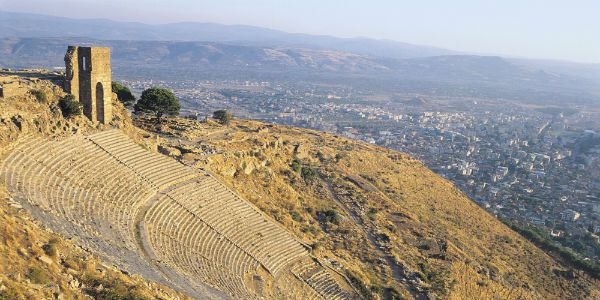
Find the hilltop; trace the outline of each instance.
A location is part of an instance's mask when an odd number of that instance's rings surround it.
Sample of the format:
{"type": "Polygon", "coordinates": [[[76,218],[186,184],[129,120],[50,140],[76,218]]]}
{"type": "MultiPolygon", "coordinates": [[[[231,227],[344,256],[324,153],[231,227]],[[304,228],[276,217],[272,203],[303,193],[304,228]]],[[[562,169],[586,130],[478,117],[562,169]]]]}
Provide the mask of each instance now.
{"type": "Polygon", "coordinates": [[[549,256],[476,205],[451,184],[422,165],[418,160],[399,152],[316,131],[236,119],[230,126],[173,118],[157,127],[151,119],[132,119],[117,101],[113,101],[116,113],[109,125],[96,125],[81,116],[65,120],[55,105],[64,92],[50,81],[25,74],[2,77],[3,82],[16,82],[20,93],[0,100],[0,169],[4,186],[0,210],[7,225],[0,254],[1,264],[15,269],[2,269],[0,298],[24,291],[40,298],[56,291],[17,274],[46,274],[46,282],[58,284],[65,295],[90,294],[89,284],[66,288],[69,269],[91,269],[93,274],[79,273],[81,280],[102,277],[92,284],[94,292],[110,285],[120,291],[132,286],[141,288],[147,297],[166,298],[185,297],[153,283],[144,283],[135,273],[193,296],[283,298],[327,297],[399,298],[474,299],[592,299],[600,297],[600,283],[549,256]],[[203,190],[208,181],[216,194],[229,200],[222,206],[210,206],[204,197],[213,197],[203,190]],[[288,263],[278,249],[269,250],[278,243],[288,243],[290,252],[301,259],[288,263]],[[90,265],[70,264],[70,259],[86,260],[93,255],[101,258],[108,269],[97,260],[90,265]],[[217,234],[199,225],[202,221],[215,226],[217,234]],[[47,245],[59,245],[59,253],[53,255],[47,245]],[[187,275],[199,280],[191,286],[184,279],[187,275]],[[47,98],[42,101],[33,90],[43,91],[47,98]],[[85,170],[84,165],[98,163],[94,170],[85,170]],[[235,270],[244,270],[253,276],[238,275],[235,270]],[[31,238],[20,235],[22,225],[31,238]],[[26,147],[37,144],[44,152],[26,147]],[[136,166],[148,158],[148,167],[136,166]],[[211,217],[226,222],[213,224],[211,217]],[[268,224],[256,229],[249,224],[268,224]],[[155,150],[176,159],[166,159],[155,150]],[[105,174],[111,174],[110,180],[101,180],[105,174]],[[235,248],[223,240],[232,239],[235,248]],[[204,240],[201,233],[214,238],[204,240]],[[221,214],[212,217],[211,209],[221,214]]]}

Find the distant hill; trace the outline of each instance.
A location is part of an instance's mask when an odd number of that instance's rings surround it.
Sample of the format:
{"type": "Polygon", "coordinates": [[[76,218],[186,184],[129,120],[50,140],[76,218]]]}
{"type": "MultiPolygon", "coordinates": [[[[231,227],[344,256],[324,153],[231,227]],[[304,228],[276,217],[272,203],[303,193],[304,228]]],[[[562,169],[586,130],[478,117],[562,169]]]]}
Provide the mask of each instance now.
{"type": "Polygon", "coordinates": [[[533,66],[513,62],[497,56],[453,55],[399,59],[379,57],[343,51],[305,47],[281,46],[255,46],[221,42],[108,40],[84,38],[2,38],[0,42],[0,68],[64,68],[63,58],[67,45],[104,45],[112,48],[112,64],[115,78],[133,78],[177,81],[195,79],[206,80],[225,79],[280,81],[301,81],[350,85],[360,88],[388,93],[408,92],[425,94],[437,91],[452,96],[513,99],[526,102],[561,104],[567,102],[575,103],[600,102],[600,87],[593,79],[554,72],[546,72],[533,66]]]}
{"type": "Polygon", "coordinates": [[[567,62],[563,61],[547,60],[525,59],[520,59],[512,58],[507,60],[516,65],[532,70],[544,70],[545,72],[561,74],[576,77],[589,79],[596,83],[597,86],[600,90],[600,64],[590,64],[567,62]]]}
{"type": "Polygon", "coordinates": [[[114,67],[153,67],[166,69],[205,68],[229,69],[252,68],[268,71],[281,71],[293,69],[300,69],[316,71],[339,71],[364,72],[387,70],[387,66],[373,58],[363,55],[340,51],[306,48],[278,47],[263,47],[211,42],[134,41],[110,40],[103,40],[84,38],[6,38],[0,40],[0,65],[5,67],[18,68],[36,67],[51,68],[64,66],[64,54],[68,45],[104,45],[112,48],[111,59],[114,67]]]}
{"type": "Polygon", "coordinates": [[[211,23],[188,22],[154,25],[135,22],[120,22],[103,19],[75,19],[34,14],[6,12],[0,11],[0,38],[16,37],[86,37],[107,40],[166,41],[203,41],[235,43],[240,45],[257,46],[280,46],[309,47],[344,51],[381,57],[404,58],[457,54],[459,52],[433,47],[423,46],[387,40],[379,40],[364,38],[340,38],[328,36],[289,33],[281,31],[252,26],[238,25],[226,25],[211,23]]]}

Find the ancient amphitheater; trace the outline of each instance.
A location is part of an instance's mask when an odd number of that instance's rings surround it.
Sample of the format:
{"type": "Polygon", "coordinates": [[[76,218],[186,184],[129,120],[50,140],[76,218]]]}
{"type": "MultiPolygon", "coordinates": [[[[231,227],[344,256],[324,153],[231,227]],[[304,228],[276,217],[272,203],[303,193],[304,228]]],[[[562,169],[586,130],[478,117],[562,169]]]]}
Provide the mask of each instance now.
{"type": "Polygon", "coordinates": [[[319,299],[349,299],[358,297],[345,278],[332,269],[312,257],[306,247],[255,207],[238,196],[209,174],[190,168],[162,155],[148,151],[133,142],[119,130],[114,129],[86,136],[78,134],[65,139],[53,140],[30,136],[21,138],[6,151],[0,166],[0,176],[13,196],[31,210],[33,214],[54,230],[70,238],[83,247],[97,252],[124,270],[140,274],[184,291],[197,298],[221,298],[252,299],[256,298],[319,299]]]}

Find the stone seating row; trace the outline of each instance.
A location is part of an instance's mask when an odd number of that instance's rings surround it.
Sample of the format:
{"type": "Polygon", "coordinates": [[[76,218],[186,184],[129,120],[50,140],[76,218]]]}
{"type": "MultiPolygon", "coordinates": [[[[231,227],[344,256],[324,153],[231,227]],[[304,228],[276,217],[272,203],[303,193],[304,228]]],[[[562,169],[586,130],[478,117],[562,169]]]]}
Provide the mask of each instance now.
{"type": "Polygon", "coordinates": [[[334,279],[329,270],[313,260],[303,260],[295,263],[291,268],[291,272],[310,286],[320,295],[325,299],[351,299],[352,295],[340,288],[339,284],[334,279]]]}
{"type": "Polygon", "coordinates": [[[132,169],[137,173],[151,182],[157,189],[161,190],[193,178],[199,174],[192,169],[181,164],[172,159],[160,154],[151,152],[134,143],[124,134],[120,131],[115,129],[106,131],[88,136],[88,138],[115,157],[121,162],[132,169]]]}
{"type": "Polygon", "coordinates": [[[90,142],[80,137],[74,137],[63,141],[49,141],[33,138],[15,148],[2,162],[2,174],[9,187],[21,192],[30,203],[58,215],[93,236],[101,237],[113,243],[119,243],[122,247],[135,248],[134,230],[135,224],[135,216],[141,205],[147,201],[154,193],[149,186],[136,178],[133,172],[123,167],[109,155],[90,142]]]}
{"type": "Polygon", "coordinates": [[[160,259],[198,277],[202,280],[230,294],[235,298],[253,298],[244,283],[244,275],[254,272],[259,265],[257,261],[207,224],[199,217],[171,199],[168,195],[164,195],[149,209],[145,217],[144,222],[152,246],[160,259]]]}
{"type": "Polygon", "coordinates": [[[289,264],[295,260],[308,255],[303,246],[286,231],[267,218],[245,201],[236,195],[215,179],[211,177],[203,179],[201,184],[193,181],[169,192],[170,196],[188,210],[203,217],[204,221],[212,226],[254,257],[270,272],[275,276],[289,264]]]}

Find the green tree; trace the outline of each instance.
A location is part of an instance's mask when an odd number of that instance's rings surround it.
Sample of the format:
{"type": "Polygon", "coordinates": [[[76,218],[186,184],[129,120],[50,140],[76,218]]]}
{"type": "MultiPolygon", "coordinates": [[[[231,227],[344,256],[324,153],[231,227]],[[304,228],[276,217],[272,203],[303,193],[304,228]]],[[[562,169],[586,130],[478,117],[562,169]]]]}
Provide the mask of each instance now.
{"type": "Polygon", "coordinates": [[[59,99],[59,107],[61,110],[64,117],[67,118],[76,115],[81,115],[82,111],[82,104],[76,100],[74,96],[70,94],[68,94],[63,97],[59,99]]]}
{"type": "Polygon", "coordinates": [[[157,123],[161,123],[161,117],[164,115],[174,116],[179,114],[180,106],[179,101],[171,91],[163,88],[153,87],[143,91],[139,101],[135,104],[134,109],[136,113],[153,113],[157,119],[157,123]]]}
{"type": "Polygon", "coordinates": [[[136,100],[134,96],[131,92],[129,88],[117,82],[112,81],[111,85],[112,91],[113,92],[117,94],[117,98],[126,106],[130,106],[134,104],[136,100]]]}
{"type": "Polygon", "coordinates": [[[217,120],[220,124],[227,125],[229,125],[230,121],[234,118],[233,114],[229,112],[226,110],[218,110],[214,112],[213,113],[213,118],[217,120]]]}

